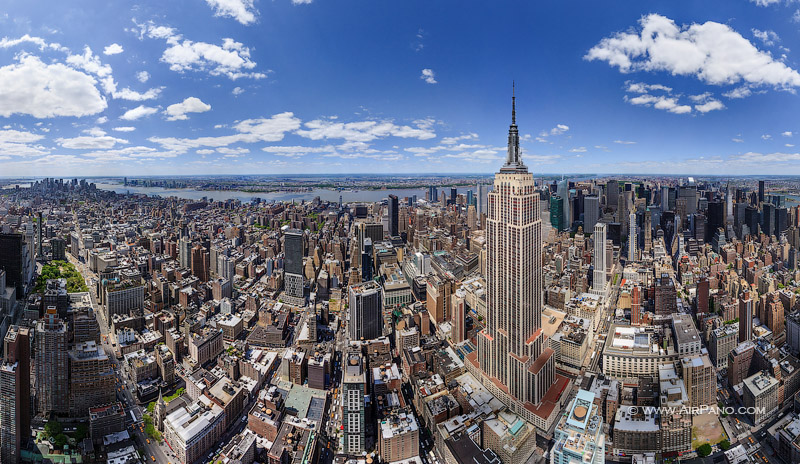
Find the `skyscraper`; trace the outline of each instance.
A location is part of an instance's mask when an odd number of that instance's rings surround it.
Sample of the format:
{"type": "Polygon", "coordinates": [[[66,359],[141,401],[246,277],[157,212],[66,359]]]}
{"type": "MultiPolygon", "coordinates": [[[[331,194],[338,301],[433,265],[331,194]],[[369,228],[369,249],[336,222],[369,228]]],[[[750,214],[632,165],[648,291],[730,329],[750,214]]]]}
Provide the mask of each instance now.
{"type": "Polygon", "coordinates": [[[600,203],[599,196],[594,195],[584,197],[584,211],[583,230],[586,232],[592,231],[599,218],[600,212],[600,203]]]}
{"type": "Polygon", "coordinates": [[[600,464],[605,462],[605,435],[603,431],[600,403],[595,402],[595,393],[580,389],[577,393],[575,399],[567,408],[559,421],[554,433],[554,443],[550,464],[570,464],[574,463],[593,464],[600,464]]]}
{"type": "Polygon", "coordinates": [[[0,463],[20,463],[20,451],[23,439],[30,436],[30,336],[28,328],[13,326],[8,329],[4,342],[5,348],[4,361],[0,368],[0,434],[0,463]]]}
{"type": "Polygon", "coordinates": [[[753,301],[750,297],[749,292],[745,292],[739,299],[739,337],[738,339],[739,343],[751,340],[753,338],[752,334],[753,326],[753,301]]]}
{"type": "Polygon", "coordinates": [[[395,195],[388,195],[388,207],[389,229],[389,233],[390,237],[395,237],[399,235],[398,232],[399,211],[398,210],[398,197],[395,195]]]}
{"type": "Polygon", "coordinates": [[[39,412],[46,416],[54,412],[58,414],[67,414],[69,409],[68,380],[68,336],[66,324],[58,317],[56,307],[47,308],[46,315],[36,323],[36,373],[37,401],[39,412]]]}
{"type": "Polygon", "coordinates": [[[302,299],[304,295],[303,258],[303,232],[296,229],[287,229],[284,233],[284,242],[285,262],[284,266],[285,292],[287,296],[294,298],[302,299]]]}
{"type": "Polygon", "coordinates": [[[593,265],[593,282],[592,289],[593,293],[600,294],[604,292],[606,284],[606,223],[597,223],[594,228],[593,239],[594,244],[593,265]]]}
{"type": "Polygon", "coordinates": [[[637,240],[638,236],[637,231],[636,216],[635,212],[632,211],[629,216],[628,248],[628,261],[636,261],[636,256],[637,240]]]}
{"type": "Polygon", "coordinates": [[[383,315],[382,317],[383,304],[381,288],[379,284],[373,281],[369,281],[362,284],[351,286],[349,292],[349,319],[348,326],[350,339],[354,341],[361,340],[370,340],[383,336],[383,315]]]}
{"type": "Polygon", "coordinates": [[[541,314],[543,302],[542,229],[540,214],[539,196],[535,189],[534,179],[520,159],[519,134],[515,119],[515,106],[512,98],[512,121],[509,131],[506,163],[495,176],[493,191],[488,194],[488,213],[486,233],[487,253],[487,321],[485,329],[478,336],[478,367],[494,386],[499,384],[506,395],[502,398],[511,409],[520,414],[532,415],[526,405],[537,405],[556,381],[553,350],[544,346],[544,337],[541,328],[541,314]]]}
{"type": "Polygon", "coordinates": [[[354,455],[362,454],[365,448],[365,403],[364,398],[367,393],[367,388],[364,362],[360,350],[347,353],[346,363],[343,367],[342,390],[343,397],[342,418],[344,441],[344,451],[349,454],[354,455]]]}
{"type": "Polygon", "coordinates": [[[758,183],[758,199],[759,203],[764,202],[765,198],[765,181],[763,180],[759,180],[758,183]]]}

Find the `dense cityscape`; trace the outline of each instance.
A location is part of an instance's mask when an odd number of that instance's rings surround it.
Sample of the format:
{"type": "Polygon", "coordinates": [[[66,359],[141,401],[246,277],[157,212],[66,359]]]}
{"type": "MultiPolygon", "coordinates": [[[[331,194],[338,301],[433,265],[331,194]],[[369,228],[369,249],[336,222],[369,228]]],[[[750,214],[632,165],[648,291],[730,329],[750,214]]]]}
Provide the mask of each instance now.
{"type": "Polygon", "coordinates": [[[259,0],[100,1],[8,0],[0,9],[0,464],[800,464],[800,59],[800,0],[653,0],[646,2],[259,0]]]}
{"type": "Polygon", "coordinates": [[[568,179],[537,182],[524,162],[513,103],[506,158],[490,186],[428,188],[422,197],[388,196],[377,202],[193,200],[103,190],[87,180],[45,178],[3,190],[0,200],[0,278],[4,348],[0,377],[0,458],[2,462],[359,463],[640,463],[711,459],[715,462],[798,462],[800,455],[800,288],[797,282],[800,206],[789,205],[784,183],[759,180],[700,181],[690,177],[568,179]]]}

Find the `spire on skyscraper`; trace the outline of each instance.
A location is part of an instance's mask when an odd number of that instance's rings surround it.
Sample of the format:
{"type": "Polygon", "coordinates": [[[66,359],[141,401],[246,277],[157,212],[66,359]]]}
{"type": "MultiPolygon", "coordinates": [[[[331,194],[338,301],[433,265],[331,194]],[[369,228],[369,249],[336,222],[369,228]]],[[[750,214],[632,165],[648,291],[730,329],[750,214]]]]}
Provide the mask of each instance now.
{"type": "Polygon", "coordinates": [[[519,135],[516,123],[515,98],[515,84],[512,80],[512,121],[509,129],[507,158],[505,163],[500,172],[527,172],[527,168],[522,162],[520,156],[519,135]]]}

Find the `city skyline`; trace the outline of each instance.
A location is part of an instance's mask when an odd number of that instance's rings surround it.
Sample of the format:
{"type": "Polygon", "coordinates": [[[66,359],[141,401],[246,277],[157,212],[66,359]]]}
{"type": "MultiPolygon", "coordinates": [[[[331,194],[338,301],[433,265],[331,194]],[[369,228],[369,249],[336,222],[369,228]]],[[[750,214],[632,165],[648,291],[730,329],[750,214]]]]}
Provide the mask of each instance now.
{"type": "Polygon", "coordinates": [[[794,145],[799,129],[790,122],[800,103],[795,92],[800,82],[793,50],[797,49],[800,9],[790,1],[717,2],[700,7],[684,2],[623,3],[608,6],[532,5],[470,3],[456,10],[447,4],[410,3],[378,6],[353,2],[345,8],[320,1],[200,0],[159,5],[141,4],[123,9],[100,5],[80,9],[50,1],[47,7],[17,3],[0,17],[5,32],[0,42],[0,93],[0,169],[4,176],[109,176],[406,172],[491,174],[504,157],[503,131],[512,80],[516,81],[522,154],[533,174],[662,174],[777,175],[800,174],[800,154],[794,145]]]}

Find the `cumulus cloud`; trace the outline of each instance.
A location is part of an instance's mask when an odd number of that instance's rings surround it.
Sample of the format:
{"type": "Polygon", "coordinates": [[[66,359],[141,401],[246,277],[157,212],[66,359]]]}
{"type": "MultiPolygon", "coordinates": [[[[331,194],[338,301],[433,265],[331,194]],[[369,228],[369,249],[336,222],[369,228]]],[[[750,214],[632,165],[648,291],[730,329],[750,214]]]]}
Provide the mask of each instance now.
{"type": "Polygon", "coordinates": [[[437,80],[435,78],[435,74],[433,70],[428,68],[424,69],[423,68],[420,78],[429,84],[437,84],[437,80]]]}
{"type": "Polygon", "coordinates": [[[759,39],[765,46],[771,46],[780,41],[778,34],[771,30],[763,30],[765,31],[753,28],[752,32],[755,38],[759,39]]]}
{"type": "Polygon", "coordinates": [[[38,57],[23,54],[17,57],[17,63],[0,67],[0,116],[8,117],[15,114],[28,115],[38,118],[47,118],[59,116],[85,116],[99,113],[107,108],[107,102],[96,86],[97,81],[91,76],[61,63],[45,64],[38,57]]]}
{"type": "Polygon", "coordinates": [[[739,99],[749,97],[752,93],[751,88],[743,86],[731,90],[722,94],[724,97],[731,99],[739,99]]]}
{"type": "Polygon", "coordinates": [[[210,111],[211,106],[203,102],[199,98],[193,97],[188,97],[183,102],[174,104],[168,106],[164,113],[167,115],[167,120],[172,121],[188,119],[187,113],[200,113],[210,111]]]}
{"type": "MultiPolygon", "coordinates": [[[[570,130],[568,125],[562,124],[557,124],[556,126],[548,131],[543,131],[539,134],[541,138],[542,137],[546,137],[549,135],[561,135],[570,130]]],[[[545,141],[544,139],[539,141],[545,141]]]]}
{"type": "Polygon", "coordinates": [[[81,136],[70,138],[59,138],[55,140],[61,147],[69,149],[92,150],[113,148],[117,144],[128,144],[127,140],[117,138],[106,135],[104,131],[96,129],[87,131],[91,135],[85,136],[81,136]]]}
{"type": "Polygon", "coordinates": [[[651,91],[663,91],[668,93],[672,92],[673,88],[659,84],[649,84],[638,82],[626,81],[626,91],[630,93],[647,93],[651,91]]]}
{"type": "Polygon", "coordinates": [[[310,121],[304,124],[305,129],[296,131],[297,135],[314,140],[327,139],[342,139],[352,142],[368,142],[380,138],[391,136],[403,138],[414,138],[422,140],[434,138],[436,135],[432,128],[434,121],[430,120],[420,120],[414,121],[415,127],[404,125],[398,125],[389,120],[379,121],[371,120],[345,123],[328,120],[319,119],[310,121]]]}
{"type": "Polygon", "coordinates": [[[255,22],[257,11],[254,6],[254,0],[206,0],[209,6],[213,8],[215,12],[215,16],[222,17],[229,17],[234,19],[244,25],[249,25],[255,22]]]}
{"type": "Polygon", "coordinates": [[[754,3],[759,6],[764,7],[779,3],[782,1],[780,0],[749,0],[753,3],[754,3]]]}
{"type": "Polygon", "coordinates": [[[237,131],[233,134],[222,136],[207,136],[196,138],[152,137],[147,140],[158,144],[168,150],[183,153],[191,149],[206,147],[218,148],[227,146],[237,143],[276,142],[282,140],[286,133],[297,130],[302,122],[290,112],[286,112],[274,115],[270,118],[248,119],[240,122],[232,127],[237,131]]]}
{"type": "Polygon", "coordinates": [[[617,140],[615,140],[614,143],[619,144],[628,145],[632,145],[638,143],[635,141],[617,140]]]}
{"type": "Polygon", "coordinates": [[[104,48],[103,54],[107,55],[114,55],[122,53],[124,50],[122,46],[116,43],[112,43],[112,44],[104,48]]]}
{"type": "Polygon", "coordinates": [[[774,59],[770,54],[759,50],[753,44],[727,25],[711,21],[681,27],[669,18],[654,13],[640,18],[640,31],[621,32],[603,39],[588,51],[583,59],[604,61],[624,73],[639,71],[665,71],[675,75],[692,76],[705,83],[717,85],[744,83],[752,85],[762,85],[780,89],[789,89],[800,85],[800,73],[783,63],[774,59]]]}
{"type": "Polygon", "coordinates": [[[781,135],[785,137],[791,137],[793,136],[793,132],[789,131],[786,131],[781,134],[781,135]]]}
{"type": "Polygon", "coordinates": [[[202,42],[196,42],[183,38],[174,28],[163,26],[156,26],[152,21],[144,24],[138,24],[140,37],[144,37],[165,40],[168,46],[164,51],[160,60],[169,65],[170,69],[177,72],[194,71],[205,71],[214,76],[225,76],[233,80],[241,78],[248,78],[261,79],[266,77],[267,73],[251,71],[256,67],[256,63],[250,59],[250,48],[229,38],[224,38],[221,46],[202,42]]]}
{"type": "Polygon", "coordinates": [[[568,150],[572,153],[584,153],[587,151],[586,147],[578,147],[568,150]]]}
{"type": "Polygon", "coordinates": [[[136,128],[131,126],[121,126],[117,127],[114,127],[112,130],[119,132],[131,132],[136,130],[136,128]]]}
{"type": "Polygon", "coordinates": [[[150,77],[150,74],[146,71],[141,71],[137,73],[136,72],[136,77],[139,82],[144,83],[148,81],[150,77]]]}
{"type": "Polygon", "coordinates": [[[237,96],[243,93],[244,93],[244,89],[243,89],[240,87],[235,87],[232,91],[231,93],[235,96],[237,96]]]}
{"type": "Polygon", "coordinates": [[[127,111],[119,118],[130,121],[135,120],[155,114],[158,110],[157,108],[142,105],[127,111]]]}

